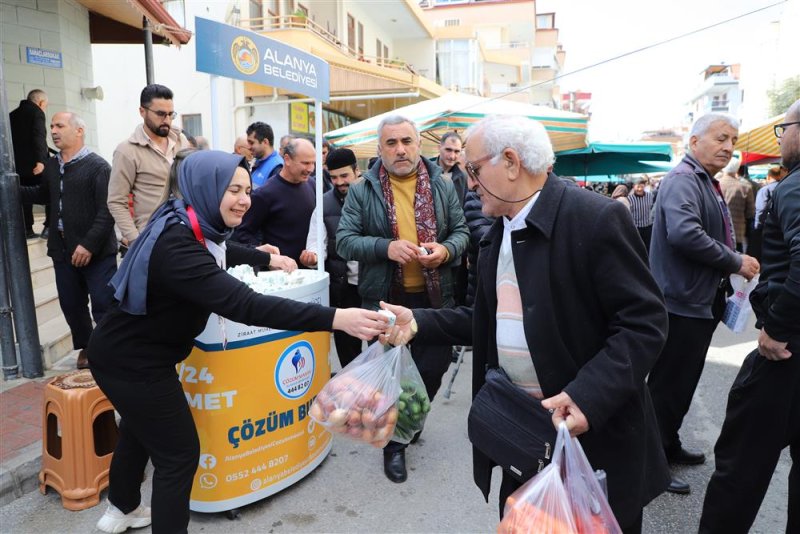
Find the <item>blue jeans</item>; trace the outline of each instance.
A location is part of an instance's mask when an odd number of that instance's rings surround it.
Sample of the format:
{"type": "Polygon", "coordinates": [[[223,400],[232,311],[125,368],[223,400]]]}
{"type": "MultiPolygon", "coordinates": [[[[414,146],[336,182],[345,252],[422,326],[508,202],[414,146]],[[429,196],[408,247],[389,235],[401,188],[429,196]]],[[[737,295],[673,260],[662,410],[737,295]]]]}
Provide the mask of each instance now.
{"type": "Polygon", "coordinates": [[[92,316],[96,324],[100,322],[113,303],[113,288],[108,284],[117,270],[116,255],[109,255],[102,258],[93,258],[86,267],[75,267],[67,260],[53,258],[53,263],[60,306],[71,331],[74,349],[84,349],[88,344],[89,338],[93,330],[92,316]],[[91,318],[88,307],[91,297],[91,318]]]}

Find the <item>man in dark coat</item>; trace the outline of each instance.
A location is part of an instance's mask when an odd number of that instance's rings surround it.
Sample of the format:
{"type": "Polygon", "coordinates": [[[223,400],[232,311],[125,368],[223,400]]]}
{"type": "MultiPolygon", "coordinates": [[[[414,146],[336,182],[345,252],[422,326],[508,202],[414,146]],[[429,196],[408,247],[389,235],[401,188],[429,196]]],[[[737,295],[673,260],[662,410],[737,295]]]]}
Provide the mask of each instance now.
{"type": "MultiPolygon", "coordinates": [[[[477,286],[473,308],[464,306],[450,310],[413,310],[387,305],[397,316],[397,326],[385,340],[394,343],[405,341],[418,327],[417,339],[473,346],[473,397],[484,385],[487,362],[499,362],[516,386],[543,400],[543,407],[554,410],[554,424],[565,421],[572,434],[578,436],[593,468],[606,470],[610,505],[624,532],[641,532],[642,508],[665,489],[670,479],[645,378],[658,356],[666,336],[667,316],[663,300],[647,266],[646,252],[625,206],[547,175],[555,158],[543,125],[522,117],[489,117],[468,132],[466,167],[472,188],[476,188],[486,215],[498,217],[481,243],[477,267],[477,286]],[[586,224],[601,219],[604,225],[586,224]]],[[[473,448],[474,481],[488,499],[493,461],[473,448]]],[[[519,483],[505,472],[500,490],[500,511],[519,483]]]]}
{"type": "MultiPolygon", "coordinates": [[[[442,169],[442,177],[452,181],[463,210],[466,201],[467,183],[467,177],[460,165],[463,143],[458,133],[454,131],[450,131],[441,136],[438,156],[432,160],[442,169]]],[[[455,283],[455,300],[457,305],[466,304],[466,299],[468,282],[467,261],[467,252],[465,251],[460,262],[454,263],[453,272],[455,283]]]]}
{"type": "Polygon", "coordinates": [[[788,445],[793,462],[789,477],[787,533],[800,532],[800,285],[800,134],[800,99],[789,108],[782,125],[776,126],[775,132],[779,139],[783,165],[791,171],[773,190],[763,230],[763,273],[750,299],[757,318],[756,327],[760,329],[757,348],[747,356],[730,390],[724,423],[714,450],[716,467],[707,489],[699,531],[704,534],[718,533],[733,534],[749,532],[771,482],[780,454],[788,445]]]}
{"type": "Polygon", "coordinates": [[[88,368],[88,360],[84,350],[93,331],[92,318],[98,324],[113,305],[113,290],[108,283],[117,271],[116,256],[117,246],[113,220],[106,203],[111,166],[102,158],[84,146],[85,122],[73,112],[59,112],[54,115],[51,122],[51,133],[54,144],[60,150],[55,158],[49,159],[42,174],[43,180],[39,186],[20,188],[24,200],[39,204],[50,202],[52,230],[48,234],[47,250],[53,262],[60,307],[70,328],[74,349],[79,351],[77,368],[88,368]],[[91,296],[91,317],[87,307],[91,296]]]}
{"type": "MultiPolygon", "coordinates": [[[[29,92],[26,100],[21,101],[19,107],[9,114],[16,171],[20,178],[20,186],[35,186],[41,184],[41,175],[48,157],[48,149],[46,139],[47,131],[45,111],[48,103],[47,95],[43,90],[36,89],[29,92]]],[[[32,204],[27,202],[22,203],[26,235],[28,239],[36,236],[33,230],[33,221],[32,204]]],[[[47,229],[48,223],[46,212],[42,238],[47,238],[47,229]]]]}

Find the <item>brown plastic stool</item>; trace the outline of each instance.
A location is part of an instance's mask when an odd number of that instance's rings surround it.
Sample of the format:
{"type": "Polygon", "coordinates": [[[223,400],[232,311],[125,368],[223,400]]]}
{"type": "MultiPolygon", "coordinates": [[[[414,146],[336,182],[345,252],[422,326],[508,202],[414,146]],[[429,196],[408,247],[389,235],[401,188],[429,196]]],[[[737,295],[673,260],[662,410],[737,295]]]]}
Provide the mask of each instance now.
{"type": "Polygon", "coordinates": [[[97,386],[89,370],[79,370],[55,378],[44,388],[43,417],[43,443],[42,468],[39,474],[40,492],[45,495],[47,486],[54,488],[62,496],[62,504],[66,509],[76,511],[92,507],[99,503],[100,492],[108,486],[110,463],[118,435],[113,406],[97,386]]]}

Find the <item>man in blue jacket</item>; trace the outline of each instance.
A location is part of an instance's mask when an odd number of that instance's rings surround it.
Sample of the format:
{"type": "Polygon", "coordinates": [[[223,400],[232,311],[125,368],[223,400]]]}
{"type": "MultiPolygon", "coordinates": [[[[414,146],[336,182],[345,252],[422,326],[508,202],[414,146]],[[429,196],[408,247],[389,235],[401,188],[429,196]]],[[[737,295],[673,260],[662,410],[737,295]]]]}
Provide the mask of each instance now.
{"type": "Polygon", "coordinates": [[[708,485],[699,532],[733,534],[749,532],[770,483],[781,452],[789,445],[793,464],[789,477],[787,533],[800,531],[800,99],[789,108],[784,123],[775,127],[775,133],[779,140],[783,165],[791,172],[774,188],[763,231],[763,273],[750,298],[760,331],[757,348],[747,356],[729,394],[725,420],[715,448],[716,469],[708,485]]]}
{"type": "MultiPolygon", "coordinates": [[[[351,186],[345,201],[336,236],[336,251],[343,259],[359,261],[358,289],[364,308],[377,309],[380,300],[411,307],[438,308],[454,306],[453,263],[459,261],[468,244],[469,235],[461,205],[452,182],[441,177],[441,168],[420,156],[421,139],[415,125],[408,119],[397,115],[384,118],[378,126],[380,160],[363,176],[361,181],[351,186]]],[[[444,343],[414,343],[411,351],[429,396],[432,400],[451,361],[451,347],[444,343]]],[[[405,444],[390,442],[384,450],[384,472],[389,479],[399,483],[406,480],[405,444]]]]}
{"type": "MultiPolygon", "coordinates": [[[[669,315],[669,328],[667,341],[659,358],[649,375],[648,382],[659,425],[662,442],[668,460],[674,464],[693,465],[705,463],[703,452],[686,450],[682,445],[678,433],[700,378],[711,339],[724,311],[730,274],[738,273],[749,280],[759,273],[759,264],[755,258],[735,251],[736,240],[731,219],[719,182],[714,176],[729,163],[738,137],[738,121],[727,114],[710,113],[699,118],[691,128],[688,155],[662,180],[656,202],[650,254],[650,264],[653,275],[664,295],[669,315]]],[[[690,490],[688,483],[674,477],[667,491],[687,495],[690,490]]]]}

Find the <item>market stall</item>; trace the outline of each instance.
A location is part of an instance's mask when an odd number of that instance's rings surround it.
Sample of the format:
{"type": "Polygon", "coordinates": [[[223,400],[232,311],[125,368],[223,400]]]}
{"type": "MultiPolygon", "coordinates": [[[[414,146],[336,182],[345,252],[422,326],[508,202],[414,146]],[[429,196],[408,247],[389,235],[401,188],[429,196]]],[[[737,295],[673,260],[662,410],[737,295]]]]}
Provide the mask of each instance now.
{"type": "Polygon", "coordinates": [[[435,153],[439,143],[439,137],[445,132],[455,130],[461,132],[488,115],[517,115],[526,116],[543,124],[556,152],[585,147],[588,121],[587,116],[576,113],[504,99],[491,99],[454,92],[450,92],[441,97],[398,108],[325,134],[325,138],[337,148],[350,148],[361,158],[368,158],[377,155],[377,127],[382,119],[390,115],[402,115],[414,121],[422,136],[422,154],[435,153]]]}

